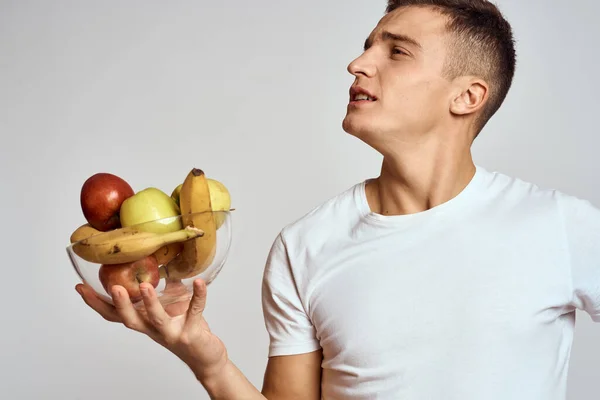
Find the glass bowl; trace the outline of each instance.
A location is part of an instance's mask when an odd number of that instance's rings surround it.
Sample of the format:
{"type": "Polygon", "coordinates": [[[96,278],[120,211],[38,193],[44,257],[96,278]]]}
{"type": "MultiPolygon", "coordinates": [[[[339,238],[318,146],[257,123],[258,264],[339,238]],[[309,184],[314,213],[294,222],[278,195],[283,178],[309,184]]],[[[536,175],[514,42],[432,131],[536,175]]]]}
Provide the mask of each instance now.
{"type": "Polygon", "coordinates": [[[232,239],[231,220],[232,209],[228,211],[210,211],[164,218],[96,234],[88,238],[71,243],[66,249],[71,262],[82,282],[88,285],[102,298],[110,304],[114,304],[110,292],[111,285],[118,284],[124,286],[128,292],[132,302],[136,308],[143,308],[139,284],[145,281],[150,282],[155,288],[160,303],[164,306],[174,303],[188,300],[192,297],[194,280],[201,278],[208,285],[217,277],[225,263],[230,249],[232,239]]]}

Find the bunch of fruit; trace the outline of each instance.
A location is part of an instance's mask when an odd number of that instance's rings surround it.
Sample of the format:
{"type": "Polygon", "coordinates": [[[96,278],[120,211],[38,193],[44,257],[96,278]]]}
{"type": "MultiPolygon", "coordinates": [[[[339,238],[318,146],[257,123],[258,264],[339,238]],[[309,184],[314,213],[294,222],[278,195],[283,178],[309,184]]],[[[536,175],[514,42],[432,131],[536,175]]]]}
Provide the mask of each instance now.
{"type": "Polygon", "coordinates": [[[170,196],[159,189],[151,187],[135,192],[124,179],[110,173],[98,173],[88,178],[81,189],[80,201],[82,210],[87,223],[76,229],[70,237],[73,252],[88,262],[100,264],[99,273],[100,282],[108,293],[114,284],[125,286],[133,302],[141,299],[139,284],[146,281],[157,287],[161,278],[180,279],[192,277],[204,271],[212,262],[216,249],[216,231],[223,225],[226,215],[222,211],[229,211],[231,203],[229,191],[221,182],[208,178],[202,170],[195,168],[188,173],[183,182],[176,187],[170,196]]]}

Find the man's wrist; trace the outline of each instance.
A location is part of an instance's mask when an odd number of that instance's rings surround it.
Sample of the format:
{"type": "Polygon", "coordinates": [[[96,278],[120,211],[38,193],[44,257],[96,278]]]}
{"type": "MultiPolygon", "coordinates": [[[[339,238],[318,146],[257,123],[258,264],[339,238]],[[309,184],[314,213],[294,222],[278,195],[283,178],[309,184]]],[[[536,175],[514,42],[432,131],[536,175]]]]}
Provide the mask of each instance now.
{"type": "Polygon", "coordinates": [[[230,362],[229,358],[225,358],[222,362],[208,369],[200,367],[198,371],[194,371],[197,380],[205,387],[209,386],[213,386],[221,380],[220,376],[227,373],[226,370],[230,362]]]}
{"type": "Polygon", "coordinates": [[[257,388],[252,385],[231,360],[227,359],[221,366],[216,367],[211,371],[206,371],[201,375],[196,374],[197,379],[202,384],[212,400],[233,400],[242,399],[246,400],[257,399],[265,399],[257,388]]]}

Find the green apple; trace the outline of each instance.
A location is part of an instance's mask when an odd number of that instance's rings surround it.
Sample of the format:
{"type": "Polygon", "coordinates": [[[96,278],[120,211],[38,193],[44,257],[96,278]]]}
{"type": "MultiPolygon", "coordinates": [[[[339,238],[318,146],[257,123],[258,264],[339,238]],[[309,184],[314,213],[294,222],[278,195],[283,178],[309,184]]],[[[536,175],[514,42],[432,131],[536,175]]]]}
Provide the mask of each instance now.
{"type": "Polygon", "coordinates": [[[175,202],[179,207],[180,205],[180,195],[181,189],[183,185],[181,184],[179,184],[173,191],[171,195],[171,197],[175,202]]]}
{"type": "MultiPolygon", "coordinates": [[[[210,197],[211,201],[211,206],[213,211],[229,211],[231,206],[231,199],[229,191],[223,183],[217,180],[208,178],[207,180],[209,188],[210,197]]],[[[225,220],[226,214],[218,212],[214,214],[217,228],[221,227],[225,220]]]]}
{"type": "Polygon", "coordinates": [[[124,201],[121,206],[120,211],[121,226],[125,227],[145,223],[140,229],[151,232],[162,233],[176,231],[182,229],[181,219],[179,218],[180,212],[179,207],[173,199],[161,190],[153,187],[149,187],[138,192],[124,201]]]}

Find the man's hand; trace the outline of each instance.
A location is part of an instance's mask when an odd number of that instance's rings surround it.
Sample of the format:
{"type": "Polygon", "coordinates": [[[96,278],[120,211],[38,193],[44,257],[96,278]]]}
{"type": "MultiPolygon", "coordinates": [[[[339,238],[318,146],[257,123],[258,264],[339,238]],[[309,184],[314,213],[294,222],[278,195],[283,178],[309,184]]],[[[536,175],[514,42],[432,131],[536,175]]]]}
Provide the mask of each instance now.
{"type": "MultiPolygon", "coordinates": [[[[122,286],[114,286],[111,291],[114,306],[102,299],[87,285],[80,284],[75,287],[88,305],[108,321],[124,324],[127,328],[143,333],[172,352],[188,365],[213,400],[225,399],[265,400],[266,398],[242,373],[228,358],[226,348],[220,339],[211,332],[203,316],[207,294],[206,284],[198,278],[194,283],[194,288],[191,300],[162,306],[153,287],[147,283],[140,284],[145,309],[137,310],[131,302],[127,292],[122,286]]],[[[321,351],[308,354],[270,358],[265,377],[265,394],[273,399],[299,399],[306,400],[319,398],[321,351]]],[[[164,294],[178,296],[181,283],[169,282],[164,294]]]]}
{"type": "Polygon", "coordinates": [[[82,295],[84,302],[108,321],[120,323],[131,329],[146,335],[173,353],[189,366],[201,383],[212,380],[220,375],[229,362],[226,349],[222,341],[216,336],[212,334],[206,321],[202,315],[206,304],[207,290],[206,285],[200,278],[193,283],[193,295],[190,301],[172,304],[164,308],[158,300],[156,293],[152,285],[145,283],[140,284],[145,311],[138,311],[131,302],[126,289],[118,285],[112,287],[112,297],[114,306],[104,301],[88,286],[81,284],[76,286],[77,291],[82,295]]]}

